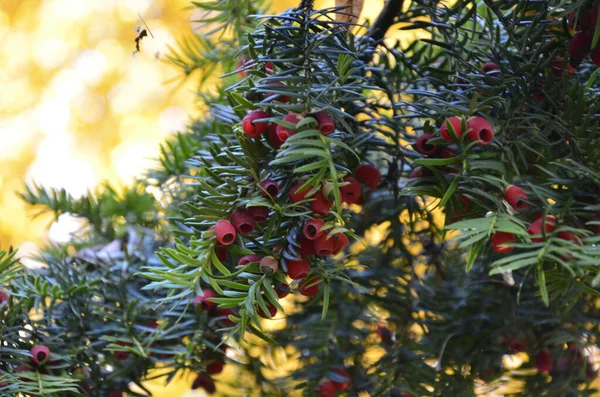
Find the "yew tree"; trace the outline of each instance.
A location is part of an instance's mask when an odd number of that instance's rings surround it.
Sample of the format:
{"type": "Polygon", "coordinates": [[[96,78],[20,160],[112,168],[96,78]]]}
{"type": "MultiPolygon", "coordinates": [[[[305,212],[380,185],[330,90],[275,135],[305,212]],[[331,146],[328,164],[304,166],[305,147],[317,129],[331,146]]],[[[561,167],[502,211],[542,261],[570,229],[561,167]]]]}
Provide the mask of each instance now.
{"type": "Polygon", "coordinates": [[[268,14],[264,0],[216,0],[192,2],[205,15],[202,32],[183,40],[168,58],[186,78],[196,78],[204,115],[164,143],[158,165],[132,185],[122,189],[106,184],[82,198],[39,186],[28,186],[22,196],[40,211],[81,217],[88,225],[67,244],[49,246],[37,255],[44,268],[22,268],[11,251],[0,254],[0,394],[8,396],[147,396],[143,381],[156,376],[167,382],[191,370],[196,376],[190,387],[218,396],[471,396],[482,395],[571,397],[595,395],[596,359],[600,322],[600,103],[599,99],[600,29],[597,0],[462,0],[441,2],[388,0],[374,22],[358,20],[362,1],[338,1],[336,7],[319,9],[309,0],[278,15],[268,14]],[[206,85],[219,77],[217,90],[206,85]]]}

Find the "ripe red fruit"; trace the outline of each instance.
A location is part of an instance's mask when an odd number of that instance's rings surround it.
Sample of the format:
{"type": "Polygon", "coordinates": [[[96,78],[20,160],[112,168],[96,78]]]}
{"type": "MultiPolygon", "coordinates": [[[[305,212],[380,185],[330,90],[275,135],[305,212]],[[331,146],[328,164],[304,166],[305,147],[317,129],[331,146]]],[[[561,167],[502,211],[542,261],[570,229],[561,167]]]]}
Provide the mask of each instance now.
{"type": "Polygon", "coordinates": [[[333,235],[334,242],[334,246],[332,254],[335,255],[339,253],[342,250],[349,244],[349,240],[347,236],[343,233],[340,233],[334,236],[333,235]]]}
{"type": "Polygon", "coordinates": [[[360,198],[362,189],[360,183],[354,178],[349,176],[344,178],[344,182],[348,183],[347,185],[340,187],[340,192],[342,201],[350,204],[356,202],[360,198]]]}
{"type": "Polygon", "coordinates": [[[239,208],[234,210],[231,216],[231,223],[234,227],[240,234],[245,235],[250,233],[255,230],[256,225],[254,220],[247,210],[239,208]]]}
{"type": "Polygon", "coordinates": [[[216,251],[217,259],[218,257],[219,261],[224,262],[227,258],[227,253],[228,255],[227,249],[225,246],[217,245],[215,251],[216,251]]]}
{"type": "Polygon", "coordinates": [[[552,356],[550,354],[547,350],[542,350],[536,355],[535,360],[535,365],[538,372],[549,372],[552,370],[553,362],[552,356]]]}
{"type": "Polygon", "coordinates": [[[421,154],[429,156],[434,154],[437,150],[438,145],[428,143],[428,141],[432,139],[434,135],[426,133],[418,137],[415,146],[415,150],[421,154]]]}
{"type": "Polygon", "coordinates": [[[258,122],[256,120],[268,118],[270,117],[270,114],[264,110],[253,110],[248,113],[242,120],[242,129],[245,135],[253,138],[258,137],[264,133],[267,129],[268,125],[268,121],[258,122]]]}
{"type": "Polygon", "coordinates": [[[267,180],[260,181],[261,193],[262,195],[267,198],[271,198],[269,197],[275,198],[279,195],[280,189],[278,183],[272,180],[267,180]]]}
{"type": "Polygon", "coordinates": [[[285,297],[289,294],[290,290],[289,285],[286,283],[280,283],[275,285],[275,290],[277,294],[278,298],[280,298],[280,299],[285,297]]]}
{"type": "Polygon", "coordinates": [[[318,386],[317,393],[317,397],[335,397],[336,395],[336,389],[332,381],[325,381],[318,386]]]}
{"type": "Polygon", "coordinates": [[[0,304],[4,303],[5,302],[9,299],[9,295],[3,291],[1,289],[0,291],[0,304]]]}
{"type": "Polygon", "coordinates": [[[260,269],[263,273],[268,275],[273,274],[279,269],[279,264],[277,260],[272,256],[266,256],[261,259],[260,264],[260,269]]]}
{"type": "Polygon", "coordinates": [[[300,182],[290,190],[289,195],[290,200],[294,203],[307,199],[307,195],[311,190],[311,186],[306,186],[303,190],[299,191],[299,189],[306,183],[304,182],[300,182]]]}
{"type": "Polygon", "coordinates": [[[457,138],[460,139],[464,131],[462,129],[462,121],[461,117],[454,116],[445,120],[441,127],[439,132],[444,140],[451,142],[452,140],[451,136],[449,131],[448,124],[450,124],[454,131],[457,138]]]}
{"type": "Polygon", "coordinates": [[[479,116],[471,117],[467,122],[468,136],[470,140],[478,142],[478,145],[486,145],[492,142],[494,138],[494,134],[492,125],[488,120],[483,117],[479,116]]]}
{"type": "Polygon", "coordinates": [[[277,309],[273,304],[269,303],[267,306],[268,312],[268,314],[264,312],[265,311],[261,308],[259,306],[257,310],[259,316],[263,317],[264,318],[272,318],[276,315],[278,310],[277,309]]]}
{"type": "Polygon", "coordinates": [[[32,362],[36,365],[43,365],[49,360],[50,354],[50,350],[47,346],[43,345],[35,345],[30,351],[32,357],[30,358],[32,362]]]}
{"type": "Polygon", "coordinates": [[[374,166],[370,164],[366,163],[361,163],[355,170],[355,175],[357,180],[365,184],[370,188],[374,189],[378,186],[381,180],[381,174],[379,170],[374,166]]]}
{"type": "Polygon", "coordinates": [[[569,231],[561,231],[557,233],[557,237],[558,237],[564,240],[571,241],[575,241],[573,242],[579,243],[576,235],[573,233],[569,231]]]}
{"type": "Polygon", "coordinates": [[[251,207],[248,207],[247,210],[250,215],[253,219],[255,221],[260,223],[266,221],[268,218],[269,212],[269,208],[264,206],[255,206],[251,207]]]}
{"type": "MultiPolygon", "coordinates": [[[[130,356],[130,352],[128,351],[114,351],[113,353],[114,357],[118,359],[119,360],[125,360],[130,356]]],[[[120,346],[126,347],[130,347],[131,345],[130,343],[121,341],[117,341],[116,344],[120,346]]]]}
{"type": "Polygon", "coordinates": [[[288,271],[288,276],[294,280],[303,278],[307,276],[310,270],[310,265],[305,258],[301,258],[301,259],[297,261],[293,260],[286,260],[287,267],[288,271]]]}
{"type": "Polygon", "coordinates": [[[230,308],[223,308],[221,309],[216,309],[215,312],[215,316],[218,317],[223,317],[219,322],[224,326],[229,327],[233,326],[235,323],[227,317],[230,315],[235,315],[235,312],[230,308]]]}
{"type": "Polygon", "coordinates": [[[244,266],[252,262],[260,262],[261,258],[255,255],[246,255],[239,259],[237,267],[238,266],[244,266]]]}
{"type": "Polygon", "coordinates": [[[193,382],[191,388],[194,390],[200,388],[204,389],[208,394],[213,394],[216,390],[216,388],[214,382],[210,378],[205,375],[200,373],[193,382]]]}
{"type": "Polygon", "coordinates": [[[215,226],[215,234],[218,242],[222,245],[228,245],[232,244],[235,240],[237,236],[236,230],[230,222],[226,220],[218,220],[215,226]]]}
{"type": "Polygon", "coordinates": [[[215,303],[208,300],[209,298],[213,298],[217,296],[213,290],[207,289],[203,289],[201,295],[195,297],[193,303],[197,308],[199,304],[202,311],[208,311],[214,308],[216,305],[215,303]]]}
{"type": "Polygon", "coordinates": [[[108,397],[122,397],[123,395],[124,394],[120,391],[110,391],[112,392],[108,393],[108,397]]]}
{"type": "Polygon", "coordinates": [[[568,52],[572,61],[575,63],[581,62],[588,55],[592,43],[593,37],[585,32],[581,31],[576,33],[569,41],[568,46],[568,52]]]}
{"type": "Polygon", "coordinates": [[[600,45],[598,45],[590,54],[590,58],[592,61],[596,66],[600,66],[600,45]]]}
{"type": "Polygon", "coordinates": [[[297,241],[299,245],[298,251],[302,254],[305,255],[316,255],[315,245],[313,240],[310,240],[306,238],[303,234],[302,234],[298,236],[297,241]]]}
{"type": "Polygon", "coordinates": [[[513,247],[502,246],[505,243],[510,243],[515,242],[515,236],[513,233],[501,232],[497,232],[491,235],[492,248],[499,253],[507,253],[513,251],[513,247]]]}
{"type": "Polygon", "coordinates": [[[527,351],[527,345],[523,342],[516,339],[512,339],[507,342],[506,345],[510,351],[514,353],[525,352],[527,351]]]}
{"type": "Polygon", "coordinates": [[[305,279],[300,285],[299,294],[309,297],[313,297],[318,294],[319,290],[319,286],[321,281],[318,276],[314,276],[309,279],[305,279]]]}
{"type": "MultiPolygon", "coordinates": [[[[280,141],[285,142],[289,137],[297,133],[296,129],[291,129],[281,125],[277,125],[276,132],[278,137],[280,141]]],[[[297,114],[293,113],[294,112],[289,112],[282,120],[291,123],[295,125],[300,121],[300,119],[297,114]]]]}
{"type": "Polygon", "coordinates": [[[332,203],[323,196],[322,191],[318,191],[318,192],[314,194],[311,198],[315,199],[311,203],[311,211],[316,214],[324,216],[328,214],[331,208],[332,203]]]}
{"type": "Polygon", "coordinates": [[[335,124],[333,120],[327,112],[324,111],[320,111],[314,114],[318,124],[317,127],[320,132],[325,135],[332,133],[335,129],[335,124]]]}
{"type": "Polygon", "coordinates": [[[450,158],[455,157],[459,154],[458,153],[457,151],[453,149],[448,147],[445,147],[440,150],[439,155],[440,158],[450,158]]]}
{"type": "Polygon", "coordinates": [[[341,391],[347,390],[350,386],[351,378],[350,374],[343,368],[337,368],[332,370],[336,375],[336,379],[331,380],[335,389],[341,391]]]}
{"type": "Polygon", "coordinates": [[[314,241],[314,248],[317,255],[324,256],[332,255],[335,250],[336,246],[336,240],[332,237],[328,238],[326,234],[321,236],[321,237],[314,241]]]}
{"type": "MultiPolygon", "coordinates": [[[[268,100],[276,100],[282,103],[288,103],[290,99],[290,97],[286,95],[273,92],[268,92],[268,94],[272,94],[265,99],[268,100]]],[[[288,85],[283,82],[278,81],[276,82],[272,82],[268,83],[269,85],[286,86],[288,85]]]]}
{"type": "Polygon", "coordinates": [[[236,68],[241,70],[238,71],[238,73],[241,77],[245,77],[245,69],[250,66],[252,62],[251,58],[247,58],[247,57],[239,60],[236,68]]]}
{"type": "Polygon", "coordinates": [[[551,69],[555,76],[560,77],[562,77],[565,67],[565,63],[567,68],[567,72],[570,74],[574,73],[575,71],[572,66],[561,57],[555,57],[554,61],[551,64],[551,69]]]}
{"type": "Polygon", "coordinates": [[[421,168],[422,167],[418,167],[414,169],[410,172],[409,179],[419,179],[431,176],[431,172],[428,170],[421,168]]]}
{"type": "Polygon", "coordinates": [[[321,219],[311,219],[304,224],[303,230],[303,234],[307,239],[312,240],[318,239],[320,237],[326,232],[320,231],[324,224],[324,221],[321,219]]]}
{"type": "Polygon", "coordinates": [[[522,211],[526,209],[529,205],[523,200],[528,198],[528,196],[523,189],[519,187],[514,185],[509,185],[504,192],[504,196],[507,201],[514,209],[518,211],[522,211]]]}
{"type": "Polygon", "coordinates": [[[284,141],[285,140],[281,140],[277,132],[278,125],[274,123],[269,123],[267,129],[267,141],[274,149],[278,149],[283,145],[284,141]]]}
{"type": "Polygon", "coordinates": [[[492,62],[487,62],[481,67],[481,71],[486,74],[500,69],[498,65],[496,63],[492,62]]]}
{"type": "Polygon", "coordinates": [[[206,368],[206,372],[210,375],[214,375],[219,374],[223,371],[224,367],[224,362],[219,360],[214,360],[214,361],[207,365],[206,368]]]}
{"type": "MultiPolygon", "coordinates": [[[[543,217],[538,218],[538,219],[531,223],[527,230],[528,234],[532,236],[537,235],[541,236],[530,239],[535,243],[544,241],[542,234],[542,227],[544,223],[543,217]]],[[[544,229],[546,234],[551,234],[556,228],[556,218],[551,215],[547,215],[545,221],[545,225],[544,229]]]]}

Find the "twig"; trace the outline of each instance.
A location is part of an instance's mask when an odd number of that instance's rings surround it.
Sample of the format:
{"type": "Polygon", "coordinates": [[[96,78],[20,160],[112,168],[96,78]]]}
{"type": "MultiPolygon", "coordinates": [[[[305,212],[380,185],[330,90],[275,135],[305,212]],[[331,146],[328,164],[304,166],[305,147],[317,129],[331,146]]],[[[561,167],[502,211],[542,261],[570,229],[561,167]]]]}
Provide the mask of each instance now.
{"type": "Polygon", "coordinates": [[[400,12],[402,8],[403,4],[403,0],[387,0],[385,4],[383,9],[379,15],[376,20],[367,33],[367,36],[377,42],[381,41],[385,36],[388,30],[393,24],[396,17],[400,12]]]}

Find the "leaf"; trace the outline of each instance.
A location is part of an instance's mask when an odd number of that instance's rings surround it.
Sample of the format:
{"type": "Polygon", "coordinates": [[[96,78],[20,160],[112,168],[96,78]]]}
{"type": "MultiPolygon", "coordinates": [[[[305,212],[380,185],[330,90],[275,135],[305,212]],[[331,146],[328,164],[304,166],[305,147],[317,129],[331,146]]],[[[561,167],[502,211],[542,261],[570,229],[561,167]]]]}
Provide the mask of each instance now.
{"type": "Polygon", "coordinates": [[[336,14],[336,20],[341,22],[345,22],[355,24],[362,11],[364,3],[364,0],[335,0],[335,7],[346,7],[336,14]]]}
{"type": "Polygon", "coordinates": [[[483,244],[483,240],[480,240],[469,248],[467,255],[466,272],[469,272],[473,266],[474,263],[483,244]]]}
{"type": "Polygon", "coordinates": [[[537,281],[539,286],[541,297],[543,301],[547,308],[549,305],[549,298],[546,283],[545,273],[541,264],[537,266],[537,281]]]}

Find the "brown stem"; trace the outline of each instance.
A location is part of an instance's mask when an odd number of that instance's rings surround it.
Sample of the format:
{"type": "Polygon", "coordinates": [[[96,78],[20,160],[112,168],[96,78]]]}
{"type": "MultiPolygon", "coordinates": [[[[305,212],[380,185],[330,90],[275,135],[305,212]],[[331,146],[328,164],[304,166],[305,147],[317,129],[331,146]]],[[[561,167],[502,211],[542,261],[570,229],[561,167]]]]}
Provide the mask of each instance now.
{"type": "Polygon", "coordinates": [[[388,30],[394,22],[395,18],[400,12],[402,8],[403,4],[403,0],[387,0],[385,4],[383,9],[377,18],[375,22],[371,27],[367,33],[367,36],[377,42],[383,39],[388,30]]]}

